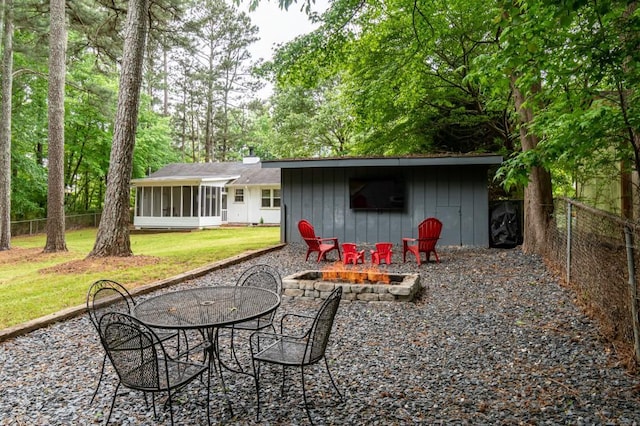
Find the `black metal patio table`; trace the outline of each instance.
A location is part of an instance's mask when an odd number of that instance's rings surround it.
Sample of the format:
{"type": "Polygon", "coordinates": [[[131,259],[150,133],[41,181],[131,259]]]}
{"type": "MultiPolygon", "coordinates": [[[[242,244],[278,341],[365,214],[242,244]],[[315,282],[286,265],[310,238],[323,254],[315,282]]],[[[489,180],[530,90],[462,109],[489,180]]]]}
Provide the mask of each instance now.
{"type": "MultiPolygon", "coordinates": [[[[210,362],[218,362],[214,366],[218,371],[223,389],[225,389],[222,374],[222,367],[235,371],[225,366],[220,358],[217,335],[218,328],[254,319],[270,313],[279,307],[281,302],[280,295],[266,289],[247,286],[211,286],[188,289],[165,293],[147,299],[136,305],[133,311],[134,316],[149,326],[155,328],[198,330],[211,344],[210,362]]],[[[229,400],[229,409],[232,411],[229,400]]]]}
{"type": "Polygon", "coordinates": [[[277,309],[280,303],[280,296],[272,291],[261,288],[245,286],[210,286],[169,292],[152,297],[137,304],[134,309],[134,316],[151,327],[155,328],[178,329],[211,329],[246,321],[260,317],[277,309]]]}

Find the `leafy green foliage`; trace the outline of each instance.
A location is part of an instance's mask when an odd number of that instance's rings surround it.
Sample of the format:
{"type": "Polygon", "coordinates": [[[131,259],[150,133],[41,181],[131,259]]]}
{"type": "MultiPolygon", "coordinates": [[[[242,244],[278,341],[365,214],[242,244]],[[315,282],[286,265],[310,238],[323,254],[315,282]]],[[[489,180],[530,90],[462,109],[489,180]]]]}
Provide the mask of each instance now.
{"type": "Polygon", "coordinates": [[[177,150],[173,147],[172,143],[169,118],[160,116],[151,110],[147,99],[141,103],[138,126],[136,137],[136,145],[134,151],[133,178],[141,178],[153,172],[170,163],[179,162],[179,155],[177,150]]]}
{"type": "Polygon", "coordinates": [[[66,112],[65,125],[65,144],[66,160],[65,183],[67,190],[66,205],[69,212],[77,212],[98,210],[102,204],[113,131],[113,117],[115,113],[117,82],[115,75],[105,75],[95,71],[95,55],[86,55],[79,59],[69,73],[65,108],[66,112]]]}
{"type": "Polygon", "coordinates": [[[12,168],[17,171],[12,180],[12,220],[19,220],[39,218],[44,216],[46,204],[47,192],[47,173],[45,168],[35,162],[27,156],[16,155],[12,155],[12,168]]]}
{"type": "MultiPolygon", "coordinates": [[[[113,121],[117,96],[117,74],[113,72],[105,73],[96,67],[101,65],[106,70],[96,55],[85,52],[75,52],[67,73],[67,81],[65,101],[65,182],[66,190],[65,205],[68,213],[100,210],[103,202],[113,131],[113,121]]],[[[14,95],[12,157],[13,166],[12,193],[12,215],[15,220],[46,216],[47,172],[47,95],[46,62],[39,57],[20,53],[15,56],[16,77],[14,85],[14,95]]],[[[150,170],[154,171],[166,164],[180,160],[172,144],[169,118],[161,116],[151,109],[149,102],[143,102],[140,115],[134,164],[134,177],[142,177],[150,170]]],[[[32,43],[32,37],[18,37],[19,42],[32,43]]],[[[71,33],[71,39],[80,39],[77,33],[71,33]]]]}
{"type": "Polygon", "coordinates": [[[469,78],[474,59],[496,49],[496,45],[489,36],[486,25],[491,13],[482,2],[434,2],[419,5],[411,1],[398,0],[390,2],[339,0],[332,3],[330,10],[323,15],[321,28],[306,36],[300,37],[279,50],[270,69],[283,87],[300,85],[320,89],[329,81],[340,82],[333,90],[339,93],[342,109],[348,116],[352,143],[345,145],[344,153],[352,155],[394,155],[446,151],[455,152],[500,151],[513,140],[504,120],[508,106],[507,96],[503,94],[501,99],[490,97],[492,93],[469,78]]]}
{"type": "Polygon", "coordinates": [[[540,83],[541,90],[531,96],[527,104],[534,112],[534,120],[528,130],[543,138],[535,153],[524,153],[504,166],[506,176],[522,175],[532,165],[540,165],[554,172],[560,193],[564,192],[571,182],[584,183],[608,170],[609,178],[619,175],[618,163],[635,160],[638,169],[637,142],[633,135],[638,133],[638,111],[633,100],[637,97],[638,70],[636,64],[638,37],[638,18],[628,13],[631,6],[624,2],[609,1],[603,2],[580,1],[563,3],[521,1],[517,10],[505,9],[498,20],[501,30],[501,49],[488,63],[505,72],[513,72],[518,75],[519,87],[525,90],[535,84],[540,83]]]}
{"type": "MultiPolygon", "coordinates": [[[[277,90],[269,103],[252,100],[256,82],[248,76],[246,49],[257,35],[247,16],[225,2],[162,0],[152,4],[153,21],[134,163],[135,178],[175,161],[239,160],[251,146],[261,158],[361,155],[402,155],[442,152],[497,152],[508,158],[496,177],[508,187],[518,188],[527,184],[530,167],[539,166],[551,171],[559,194],[568,194],[580,183],[600,174],[618,174],[640,164],[640,48],[640,18],[636,3],[612,0],[526,1],[485,3],[478,0],[417,2],[410,0],[334,0],[322,17],[311,13],[312,0],[277,0],[281,8],[304,8],[320,28],[281,47],[272,61],[255,69],[255,76],[274,78],[277,90]],[[521,129],[512,98],[514,86],[525,94],[533,119],[521,129]],[[521,152],[519,133],[536,135],[541,142],[530,152],[521,152]]],[[[121,53],[120,32],[126,10],[126,1],[79,0],[68,4],[69,37],[65,124],[67,211],[95,210],[101,208],[111,143],[117,88],[117,60],[121,53]]],[[[12,130],[12,199],[14,219],[45,214],[47,149],[47,4],[17,1],[12,130]]]]}
{"type": "MultiPolygon", "coordinates": [[[[436,2],[336,0],[321,18],[319,29],[280,48],[272,62],[260,69],[276,78],[280,93],[303,86],[311,104],[330,80],[339,83],[330,90],[340,94],[341,115],[350,117],[350,141],[344,153],[351,155],[390,155],[438,152],[499,152],[508,159],[495,175],[507,188],[520,188],[529,183],[528,177],[532,166],[550,170],[559,193],[568,194],[575,185],[601,173],[620,174],[619,164],[633,162],[640,169],[640,115],[638,106],[640,22],[636,3],[609,0],[602,2],[583,0],[563,2],[522,0],[489,4],[477,1],[436,2]],[[514,87],[527,99],[522,107],[532,115],[524,128],[514,110],[514,87]],[[540,142],[535,148],[522,152],[518,135],[534,134],[540,142]]],[[[280,136],[287,133],[292,145],[314,146],[312,135],[300,133],[295,117],[301,114],[312,117],[300,106],[284,120],[274,114],[274,126],[280,126],[280,136]]],[[[279,95],[273,99],[274,111],[287,111],[285,98],[279,95]]],[[[335,155],[334,151],[314,151],[310,155],[335,155]]]]}

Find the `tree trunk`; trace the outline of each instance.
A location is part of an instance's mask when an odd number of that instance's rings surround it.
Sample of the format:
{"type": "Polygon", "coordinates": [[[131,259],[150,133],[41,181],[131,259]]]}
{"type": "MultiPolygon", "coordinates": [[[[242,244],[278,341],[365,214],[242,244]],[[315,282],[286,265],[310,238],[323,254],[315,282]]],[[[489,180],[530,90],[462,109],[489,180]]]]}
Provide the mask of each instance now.
{"type": "Polygon", "coordinates": [[[132,255],[129,232],[130,218],[130,184],[142,77],[143,63],[148,26],[148,18],[149,4],[148,0],[130,0],[125,31],[125,36],[120,78],[120,85],[113,140],[108,174],[104,208],[93,250],[89,253],[89,257],[124,256],[132,255]]]}
{"type": "Polygon", "coordinates": [[[65,68],[66,45],[67,39],[64,0],[50,0],[50,47],[49,70],[48,109],[49,134],[48,139],[48,189],[47,212],[47,237],[44,252],[50,252],[67,251],[65,236],[64,187],[64,116],[65,68]]]}
{"type": "Polygon", "coordinates": [[[169,116],[169,100],[168,79],[169,67],[168,62],[167,47],[163,44],[162,48],[163,50],[163,110],[163,115],[167,117],[169,116]]]}
{"type": "MultiPolygon", "coordinates": [[[[530,172],[528,185],[524,189],[524,233],[523,252],[541,254],[545,252],[548,226],[553,212],[553,200],[551,176],[548,170],[538,166],[533,166],[530,172]]],[[[514,96],[515,106],[519,116],[520,124],[520,139],[523,152],[535,149],[539,141],[538,137],[528,132],[528,126],[533,120],[533,109],[524,105],[525,97],[517,86],[517,78],[512,76],[511,80],[514,96]]],[[[532,88],[535,94],[540,91],[540,86],[532,88]]]]}
{"type": "Polygon", "coordinates": [[[205,124],[205,134],[204,138],[205,144],[205,163],[213,162],[216,158],[216,154],[214,144],[214,138],[213,134],[214,130],[213,120],[214,110],[214,80],[215,72],[213,58],[215,46],[213,40],[209,40],[209,47],[210,51],[208,61],[208,71],[209,75],[207,79],[206,109],[205,124]]]}
{"type": "Polygon", "coordinates": [[[629,160],[623,160],[619,162],[621,174],[620,182],[621,202],[621,214],[623,218],[632,220],[634,216],[633,207],[633,170],[629,160]]]}
{"type": "MultiPolygon", "coordinates": [[[[628,135],[629,141],[633,149],[635,170],[640,172],[640,129],[637,124],[630,118],[629,109],[629,105],[635,94],[636,89],[631,87],[625,87],[624,81],[634,81],[633,71],[630,66],[633,60],[631,57],[627,57],[622,65],[624,73],[625,78],[617,83],[617,87],[621,110],[628,135]]],[[[638,7],[638,1],[633,1],[628,4],[622,16],[623,22],[627,22],[636,14],[638,7]]],[[[634,218],[627,213],[632,210],[633,200],[633,196],[632,191],[623,192],[623,197],[631,192],[631,199],[626,203],[631,205],[631,207],[627,206],[628,210],[623,209],[623,213],[624,217],[629,219],[634,218]]],[[[621,37],[623,44],[631,44],[625,35],[621,37]]],[[[623,169],[624,174],[626,170],[629,174],[633,171],[623,169]]],[[[624,205],[624,197],[623,199],[623,207],[624,205]]]]}
{"type": "Polygon", "coordinates": [[[0,109],[0,250],[9,250],[11,245],[11,142],[12,85],[13,71],[13,7],[12,0],[5,0],[3,4],[4,30],[2,36],[2,44],[3,50],[1,95],[2,103],[0,109]]]}
{"type": "Polygon", "coordinates": [[[182,103],[182,122],[180,138],[180,148],[181,158],[182,162],[186,162],[186,154],[187,124],[187,119],[186,109],[187,111],[186,91],[183,91],[182,96],[183,96],[182,103]]]}

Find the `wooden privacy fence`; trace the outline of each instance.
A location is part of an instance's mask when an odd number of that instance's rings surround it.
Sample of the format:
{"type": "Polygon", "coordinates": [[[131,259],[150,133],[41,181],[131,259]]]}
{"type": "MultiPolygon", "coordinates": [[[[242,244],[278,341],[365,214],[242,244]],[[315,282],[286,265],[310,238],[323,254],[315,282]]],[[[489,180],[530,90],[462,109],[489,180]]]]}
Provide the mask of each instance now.
{"type": "Polygon", "coordinates": [[[640,345],[637,290],[637,277],[640,264],[640,224],[588,206],[574,200],[564,198],[555,200],[554,212],[549,231],[548,251],[545,256],[552,265],[564,273],[566,282],[575,290],[578,297],[600,323],[602,334],[620,350],[633,357],[636,363],[640,360],[640,345]]]}
{"type": "MultiPolygon", "coordinates": [[[[18,221],[11,221],[11,236],[28,235],[32,235],[46,232],[46,226],[47,219],[38,219],[18,221]]],[[[101,216],[101,212],[95,212],[97,213],[92,213],[72,215],[65,216],[65,226],[66,230],[70,230],[75,229],[91,227],[97,227],[100,221],[101,216]]]]}

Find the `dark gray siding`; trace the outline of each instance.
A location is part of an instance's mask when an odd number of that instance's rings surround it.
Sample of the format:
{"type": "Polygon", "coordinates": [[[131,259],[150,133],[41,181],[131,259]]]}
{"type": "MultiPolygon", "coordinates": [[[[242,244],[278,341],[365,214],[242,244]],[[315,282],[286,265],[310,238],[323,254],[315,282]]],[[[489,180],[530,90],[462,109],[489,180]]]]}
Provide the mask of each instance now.
{"type": "Polygon", "coordinates": [[[305,168],[282,168],[282,199],[283,205],[282,238],[284,242],[302,242],[296,226],[299,219],[308,219],[314,226],[319,237],[338,237],[340,242],[372,243],[386,241],[400,244],[402,237],[417,237],[417,224],[425,218],[432,216],[439,218],[444,224],[439,244],[489,247],[488,220],[487,166],[461,166],[381,167],[305,168]],[[405,212],[354,211],[350,208],[348,184],[350,177],[377,177],[382,176],[400,176],[405,180],[406,192],[405,212]]]}

